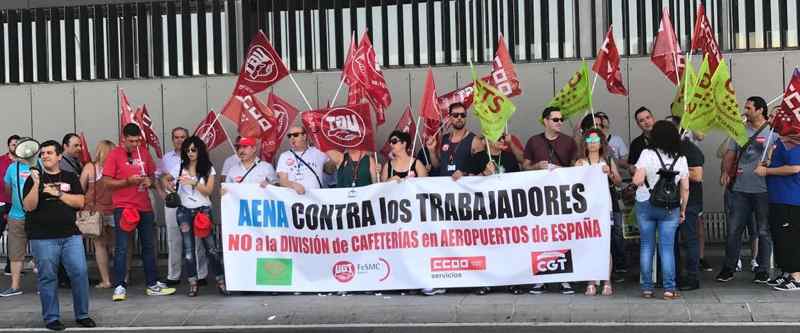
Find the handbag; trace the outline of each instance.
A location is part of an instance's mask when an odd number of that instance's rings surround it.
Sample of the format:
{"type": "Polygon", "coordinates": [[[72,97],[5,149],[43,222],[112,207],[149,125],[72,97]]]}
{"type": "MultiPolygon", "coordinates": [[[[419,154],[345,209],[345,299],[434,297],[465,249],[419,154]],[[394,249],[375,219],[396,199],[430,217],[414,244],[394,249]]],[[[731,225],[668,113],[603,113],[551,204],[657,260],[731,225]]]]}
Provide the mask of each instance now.
{"type": "Polygon", "coordinates": [[[165,198],[165,206],[169,208],[176,208],[181,205],[181,199],[178,193],[180,182],[179,180],[182,174],[182,167],[178,175],[178,179],[176,179],[176,187],[175,191],[168,193],[165,198]]]}
{"type": "MultiPolygon", "coordinates": [[[[97,201],[96,187],[94,188],[92,199],[92,209],[89,210],[83,209],[76,213],[76,225],[81,233],[86,236],[93,237],[99,237],[102,233],[102,213],[95,210],[97,201]]],[[[96,186],[95,184],[97,180],[95,172],[93,172],[92,179],[94,179],[91,186],[96,186]]],[[[93,170],[94,171],[94,166],[92,166],[93,170]]]]}

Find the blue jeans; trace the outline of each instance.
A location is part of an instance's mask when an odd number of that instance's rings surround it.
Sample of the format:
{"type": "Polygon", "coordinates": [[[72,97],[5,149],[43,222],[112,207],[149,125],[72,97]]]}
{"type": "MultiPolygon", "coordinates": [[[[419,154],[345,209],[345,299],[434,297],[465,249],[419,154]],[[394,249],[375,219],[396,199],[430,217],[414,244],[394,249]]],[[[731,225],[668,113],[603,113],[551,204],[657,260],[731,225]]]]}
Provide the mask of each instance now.
{"type": "MultiPolygon", "coordinates": [[[[685,269],[688,281],[691,283],[699,282],[699,249],[698,226],[699,215],[702,211],[702,205],[687,205],[685,222],[679,226],[679,231],[685,240],[686,247],[685,262],[685,269]]],[[[675,258],[680,258],[680,247],[676,238],[675,245],[675,258]]]]}
{"type": "Polygon", "coordinates": [[[758,272],[765,272],[769,269],[769,264],[772,248],[772,241],[769,227],[768,216],[769,203],[768,200],[768,193],[748,193],[733,191],[728,194],[729,202],[727,221],[727,229],[725,258],[723,269],[734,271],[740,256],[743,232],[753,216],[755,216],[755,222],[757,226],[758,242],[758,254],[756,259],[759,266],[756,270],[758,272]]]}
{"type": "MultiPolygon", "coordinates": [[[[177,222],[181,233],[182,242],[183,272],[192,283],[197,281],[197,266],[195,237],[193,230],[193,222],[196,214],[202,212],[211,217],[211,207],[200,207],[195,209],[191,209],[179,206],[176,211],[177,222]]],[[[208,262],[212,269],[216,274],[217,281],[224,281],[224,270],[222,264],[222,254],[219,248],[216,244],[216,237],[212,226],[212,231],[210,235],[199,240],[204,248],[208,262]]]]}
{"type": "MultiPolygon", "coordinates": [[[[137,227],[141,244],[142,257],[146,282],[147,287],[155,285],[157,281],[157,277],[155,257],[155,235],[154,216],[153,212],[149,212],[139,211],[140,217],[140,222],[137,227]]],[[[127,256],[129,235],[132,234],[124,231],[119,227],[114,228],[115,236],[114,271],[114,280],[115,286],[119,286],[128,287],[125,279],[127,268],[127,256]]],[[[122,208],[116,208],[114,212],[115,225],[119,226],[121,220],[122,208]]]]}
{"type": "Polygon", "coordinates": [[[680,213],[678,208],[669,210],[652,206],[648,201],[637,201],[635,205],[637,219],[640,230],[640,282],[642,291],[652,291],[654,287],[652,279],[653,259],[656,243],[656,230],[659,237],[658,242],[664,289],[666,291],[676,291],[674,247],[675,234],[679,224],[680,213]]]}
{"type": "Polygon", "coordinates": [[[613,266],[614,269],[622,269],[627,268],[626,257],[624,245],[625,246],[622,228],[623,228],[624,218],[623,214],[620,212],[612,212],[611,240],[611,250],[613,266]]]}
{"type": "Polygon", "coordinates": [[[79,234],[65,238],[47,239],[33,239],[29,241],[33,255],[36,259],[38,286],[42,308],[43,321],[47,323],[60,319],[60,309],[58,297],[58,266],[63,264],[70,279],[73,302],[74,318],[79,319],[89,318],[89,287],[87,267],[82,238],[79,234]]]}

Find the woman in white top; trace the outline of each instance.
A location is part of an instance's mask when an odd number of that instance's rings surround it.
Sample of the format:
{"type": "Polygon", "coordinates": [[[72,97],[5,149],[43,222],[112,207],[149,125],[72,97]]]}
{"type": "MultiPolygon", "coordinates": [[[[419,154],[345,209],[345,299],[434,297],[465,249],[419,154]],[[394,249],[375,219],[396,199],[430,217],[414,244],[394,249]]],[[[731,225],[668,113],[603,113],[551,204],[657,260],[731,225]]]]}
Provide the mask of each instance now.
{"type": "Polygon", "coordinates": [[[663,271],[664,299],[675,299],[680,297],[676,286],[674,249],[675,233],[680,223],[684,222],[689,191],[688,164],[680,149],[681,141],[680,135],[676,127],[670,121],[659,121],[654,124],[651,136],[651,146],[643,151],[636,165],[636,171],[633,177],[633,183],[637,186],[635,210],[640,230],[640,265],[642,298],[653,298],[652,260],[656,244],[656,229],[658,232],[658,242],[661,267],[663,271]],[[674,182],[679,185],[679,193],[680,203],[674,207],[660,207],[651,203],[651,192],[661,177],[669,177],[669,173],[674,174],[674,182]]]}
{"type": "MultiPolygon", "coordinates": [[[[601,130],[597,128],[593,128],[584,131],[583,139],[580,145],[580,151],[583,157],[577,160],[575,166],[596,165],[600,165],[603,171],[608,177],[610,186],[619,186],[622,181],[616,164],[613,159],[608,157],[609,147],[606,141],[605,136],[601,130]]],[[[611,280],[603,280],[603,286],[601,294],[604,296],[611,296],[613,292],[611,280]]],[[[597,294],[597,281],[589,281],[584,295],[593,296],[597,294]]],[[[612,262],[610,256],[608,273],[610,277],[612,262]]],[[[609,200],[611,200],[611,188],[609,188],[609,200]]]]}
{"type": "MultiPolygon", "coordinates": [[[[198,136],[191,136],[183,143],[181,149],[181,163],[176,186],[181,202],[177,209],[177,220],[182,238],[183,271],[187,276],[189,284],[189,290],[186,296],[193,297],[197,296],[198,290],[194,224],[198,215],[202,218],[211,218],[211,202],[210,198],[215,185],[215,171],[210,160],[205,143],[198,136]]],[[[223,295],[227,295],[222,264],[222,252],[215,242],[216,237],[213,231],[213,221],[211,224],[212,233],[203,238],[199,238],[205,250],[208,261],[216,275],[217,287],[223,295]]]]}

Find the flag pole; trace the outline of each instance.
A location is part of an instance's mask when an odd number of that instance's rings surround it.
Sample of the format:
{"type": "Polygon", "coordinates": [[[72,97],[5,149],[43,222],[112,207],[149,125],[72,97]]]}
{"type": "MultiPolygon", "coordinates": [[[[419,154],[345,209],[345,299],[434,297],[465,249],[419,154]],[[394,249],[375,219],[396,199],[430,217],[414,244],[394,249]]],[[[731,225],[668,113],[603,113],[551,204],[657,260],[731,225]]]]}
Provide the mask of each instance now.
{"type": "MultiPolygon", "coordinates": [[[[774,133],[774,127],[770,126],[771,128],[768,136],[766,142],[768,145],[771,140],[774,133]]],[[[760,163],[763,163],[766,157],[768,151],[770,147],[766,147],[763,152],[760,161],[760,163]]]]}
{"type": "Polygon", "coordinates": [[[309,111],[312,110],[313,110],[313,108],[309,102],[309,101],[306,96],[303,92],[299,86],[297,82],[291,73],[288,74],[288,75],[294,85],[300,94],[303,98],[307,106],[309,111]]]}
{"type": "Polygon", "coordinates": [[[414,158],[417,140],[420,119],[418,116],[417,122],[415,125],[415,135],[413,141],[411,153],[411,160],[408,171],[411,171],[411,169],[414,165],[414,158]]]}
{"type": "Polygon", "coordinates": [[[784,95],[784,93],[782,93],[780,94],[774,98],[769,102],[768,102],[767,106],[769,107],[770,106],[781,99],[784,95]]]}
{"type": "MultiPolygon", "coordinates": [[[[220,126],[225,134],[226,138],[226,140],[229,144],[234,154],[238,153],[237,152],[237,150],[234,145],[230,139],[230,135],[229,134],[225,128],[224,125],[220,124],[222,125],[220,126]]],[[[219,113],[218,112],[215,121],[215,122],[218,121],[219,117],[219,113]]],[[[212,112],[214,112],[213,110],[212,108],[212,112]]],[[[213,125],[212,123],[212,127],[213,129],[213,125]]]]}

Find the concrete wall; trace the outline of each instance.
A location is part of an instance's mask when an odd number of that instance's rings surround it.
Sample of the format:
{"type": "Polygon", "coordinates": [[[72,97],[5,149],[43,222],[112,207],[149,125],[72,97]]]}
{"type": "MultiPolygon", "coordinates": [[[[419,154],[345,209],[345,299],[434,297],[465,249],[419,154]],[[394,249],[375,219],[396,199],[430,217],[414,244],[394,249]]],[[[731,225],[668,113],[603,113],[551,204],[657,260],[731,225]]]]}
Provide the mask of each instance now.
{"type": "MultiPolygon", "coordinates": [[[[233,89],[236,76],[205,77],[19,85],[0,85],[0,136],[5,137],[13,133],[33,136],[39,139],[60,139],[63,134],[73,131],[85,131],[91,149],[99,139],[116,139],[118,135],[116,88],[123,88],[133,105],[146,104],[158,130],[167,141],[162,143],[165,149],[171,149],[168,130],[178,125],[193,129],[209,109],[220,109],[233,89]]],[[[611,116],[613,131],[629,141],[640,132],[632,120],[631,112],[643,104],[650,107],[660,119],[669,114],[668,106],[676,89],[646,58],[623,59],[623,74],[630,92],[629,98],[607,94],[602,79],[598,83],[594,99],[595,111],[603,110],[611,116]]],[[[543,106],[578,68],[579,62],[562,61],[549,63],[517,64],[516,69],[520,77],[523,95],[513,98],[518,110],[511,124],[511,131],[524,140],[542,130],[537,119],[543,106]]],[[[759,95],[769,100],[781,93],[794,67],[800,65],[800,51],[727,54],[740,104],[749,96],[759,95]]],[[[391,69],[384,71],[394,100],[385,125],[378,132],[378,141],[383,143],[406,104],[410,104],[417,110],[425,79],[425,68],[391,69]]],[[[722,194],[717,181],[719,177],[719,159],[714,155],[724,135],[712,133],[701,145],[706,155],[705,189],[706,211],[720,211],[722,194]]],[[[339,82],[340,72],[295,73],[294,76],[314,108],[324,105],[333,95],[339,82]]],[[[471,77],[468,67],[436,67],[434,73],[439,93],[447,92],[467,82],[471,77]]],[[[276,93],[300,109],[307,108],[291,81],[286,78],[274,87],[276,93]]],[[[218,165],[232,151],[226,146],[221,146],[211,154],[218,165]]],[[[469,124],[474,131],[478,129],[478,121],[472,120],[469,124]]],[[[487,66],[478,66],[478,73],[488,72],[487,66]]],[[[234,125],[226,121],[226,127],[233,133],[234,125]]],[[[347,94],[344,90],[337,101],[342,102],[347,94]]]]}

